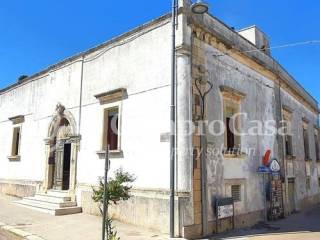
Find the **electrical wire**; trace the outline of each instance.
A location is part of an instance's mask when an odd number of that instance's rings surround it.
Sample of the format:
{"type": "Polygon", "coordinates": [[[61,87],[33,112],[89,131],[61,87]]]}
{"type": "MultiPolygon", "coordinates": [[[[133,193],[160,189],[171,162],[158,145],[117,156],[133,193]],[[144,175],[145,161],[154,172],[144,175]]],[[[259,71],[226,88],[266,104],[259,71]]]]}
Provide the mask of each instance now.
{"type": "MultiPolygon", "coordinates": [[[[320,40],[310,40],[312,41],[297,42],[288,44],[280,45],[272,47],[261,49],[248,50],[244,51],[240,51],[240,53],[245,53],[258,52],[262,52],[266,50],[279,49],[283,48],[294,47],[303,45],[316,44],[320,44],[320,40]]],[[[225,56],[230,54],[226,53],[225,54],[221,54],[213,55],[215,57],[220,57],[225,56]]]]}

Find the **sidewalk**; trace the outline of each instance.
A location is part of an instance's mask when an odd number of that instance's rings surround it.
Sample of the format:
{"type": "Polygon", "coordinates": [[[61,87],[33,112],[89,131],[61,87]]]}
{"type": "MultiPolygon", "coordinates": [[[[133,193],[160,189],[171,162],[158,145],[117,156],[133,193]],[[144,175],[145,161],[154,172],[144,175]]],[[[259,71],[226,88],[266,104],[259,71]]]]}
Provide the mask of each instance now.
{"type": "MultiPolygon", "coordinates": [[[[46,240],[101,240],[101,217],[83,214],[79,214],[56,217],[15,205],[11,202],[18,199],[0,194],[0,225],[3,223],[18,230],[22,230],[21,233],[26,232],[35,235],[32,239],[36,239],[36,236],[40,237],[46,240]]],[[[168,235],[159,234],[145,229],[130,225],[114,222],[119,236],[122,240],[161,240],[168,239],[168,235]]]]}

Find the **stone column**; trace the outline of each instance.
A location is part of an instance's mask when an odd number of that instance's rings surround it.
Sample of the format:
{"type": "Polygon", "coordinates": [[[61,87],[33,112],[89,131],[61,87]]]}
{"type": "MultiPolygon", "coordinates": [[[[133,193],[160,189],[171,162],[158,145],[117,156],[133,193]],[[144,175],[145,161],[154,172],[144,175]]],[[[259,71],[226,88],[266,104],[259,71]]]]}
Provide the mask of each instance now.
{"type": "Polygon", "coordinates": [[[77,160],[80,142],[80,137],[78,136],[74,136],[70,138],[71,144],[71,158],[70,165],[71,163],[70,170],[70,177],[69,194],[73,201],[74,200],[75,200],[76,187],[77,181],[77,160]]]}
{"type": "Polygon", "coordinates": [[[49,187],[50,176],[49,175],[50,169],[49,162],[50,152],[51,144],[51,140],[50,138],[46,138],[45,140],[44,138],[45,146],[45,175],[41,190],[42,191],[46,193],[49,187]]]}

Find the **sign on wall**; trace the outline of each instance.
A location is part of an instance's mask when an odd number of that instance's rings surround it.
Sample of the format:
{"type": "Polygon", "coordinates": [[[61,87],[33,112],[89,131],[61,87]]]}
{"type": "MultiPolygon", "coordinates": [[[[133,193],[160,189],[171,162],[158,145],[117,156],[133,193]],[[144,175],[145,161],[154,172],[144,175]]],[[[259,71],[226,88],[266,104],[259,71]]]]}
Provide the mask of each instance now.
{"type": "Polygon", "coordinates": [[[234,212],[233,205],[233,204],[230,205],[218,206],[218,212],[217,210],[218,219],[222,219],[232,217],[234,212]]]}
{"type": "Polygon", "coordinates": [[[272,159],[270,163],[269,167],[271,171],[271,172],[275,173],[280,172],[281,169],[280,166],[279,162],[275,159],[272,159]]]}
{"type": "Polygon", "coordinates": [[[224,219],[230,219],[230,223],[232,220],[232,226],[234,230],[234,202],[233,198],[222,198],[220,199],[216,199],[216,204],[215,202],[216,208],[216,231],[218,234],[219,230],[219,222],[221,222],[223,218],[224,219]]]}

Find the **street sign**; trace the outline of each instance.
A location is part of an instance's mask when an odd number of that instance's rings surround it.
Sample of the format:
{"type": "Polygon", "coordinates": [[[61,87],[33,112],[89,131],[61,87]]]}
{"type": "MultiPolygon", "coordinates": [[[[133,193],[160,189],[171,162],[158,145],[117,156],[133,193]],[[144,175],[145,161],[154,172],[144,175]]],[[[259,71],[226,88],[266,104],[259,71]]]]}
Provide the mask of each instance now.
{"type": "Polygon", "coordinates": [[[216,213],[216,228],[218,234],[219,232],[219,223],[221,219],[227,219],[229,218],[231,222],[232,220],[232,226],[234,230],[234,202],[233,198],[218,198],[220,199],[216,199],[216,204],[215,202],[216,208],[215,207],[216,213]]]}
{"type": "Polygon", "coordinates": [[[258,169],[258,173],[267,174],[271,173],[271,171],[268,167],[264,166],[260,166],[258,169]]]}
{"type": "Polygon", "coordinates": [[[218,219],[222,219],[232,217],[233,215],[234,210],[233,207],[233,203],[232,205],[218,206],[218,219]]]}
{"type": "Polygon", "coordinates": [[[272,173],[276,173],[280,171],[281,167],[280,169],[280,165],[279,163],[276,159],[272,159],[269,166],[270,170],[272,173]]]}

